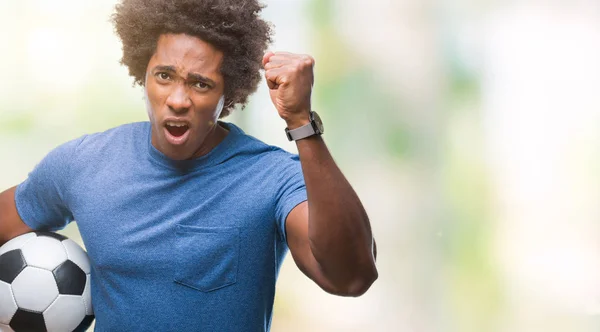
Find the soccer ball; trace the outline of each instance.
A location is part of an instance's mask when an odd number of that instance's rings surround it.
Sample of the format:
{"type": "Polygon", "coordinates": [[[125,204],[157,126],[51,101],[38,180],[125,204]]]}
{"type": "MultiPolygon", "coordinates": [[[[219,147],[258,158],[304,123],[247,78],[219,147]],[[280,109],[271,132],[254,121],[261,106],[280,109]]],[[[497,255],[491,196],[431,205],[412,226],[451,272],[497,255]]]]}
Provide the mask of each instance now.
{"type": "Polygon", "coordinates": [[[85,251],[73,241],[59,234],[48,232],[33,232],[16,237],[0,247],[0,331],[26,331],[33,332],[42,331],[57,332],[86,331],[94,319],[91,300],[90,283],[90,263],[85,251]]]}

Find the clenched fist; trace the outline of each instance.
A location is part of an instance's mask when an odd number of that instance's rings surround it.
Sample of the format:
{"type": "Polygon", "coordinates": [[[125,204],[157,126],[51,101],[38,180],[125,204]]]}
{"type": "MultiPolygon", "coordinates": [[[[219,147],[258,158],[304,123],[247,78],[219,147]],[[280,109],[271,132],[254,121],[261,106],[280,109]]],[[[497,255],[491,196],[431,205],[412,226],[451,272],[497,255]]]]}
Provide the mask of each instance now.
{"type": "Polygon", "coordinates": [[[311,109],[311,94],[314,81],[313,69],[315,62],[311,56],[294,54],[286,52],[269,52],[263,56],[263,64],[265,71],[265,75],[270,92],[271,99],[279,113],[280,117],[286,121],[289,129],[293,129],[309,123],[309,113],[311,109]]]}

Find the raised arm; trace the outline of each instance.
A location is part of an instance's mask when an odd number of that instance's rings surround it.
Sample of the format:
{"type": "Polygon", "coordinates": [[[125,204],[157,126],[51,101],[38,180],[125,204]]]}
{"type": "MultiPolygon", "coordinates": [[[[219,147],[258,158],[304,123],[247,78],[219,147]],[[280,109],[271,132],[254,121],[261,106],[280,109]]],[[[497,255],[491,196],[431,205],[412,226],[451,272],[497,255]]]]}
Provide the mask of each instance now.
{"type": "Polygon", "coordinates": [[[292,210],[287,219],[286,225],[288,245],[296,263],[303,272],[329,293],[345,296],[361,296],[379,276],[375,265],[376,247],[372,234],[369,219],[358,197],[331,157],[321,137],[314,136],[297,142],[307,191],[308,201],[301,204],[292,210]]]}
{"type": "MultiPolygon", "coordinates": [[[[331,293],[344,296],[361,296],[378,277],[375,261],[376,250],[369,219],[357,195],[334,161],[321,137],[317,135],[296,141],[298,148],[307,193],[308,201],[299,205],[292,210],[286,220],[287,243],[298,267],[309,277],[325,290],[331,293]]],[[[281,117],[286,121],[288,129],[292,130],[303,126],[310,122],[311,102],[311,95],[314,78],[313,73],[314,59],[306,55],[300,55],[283,52],[265,54],[263,61],[265,74],[270,91],[271,98],[281,117]]]]}
{"type": "Polygon", "coordinates": [[[16,187],[13,187],[1,193],[0,194],[0,246],[7,242],[11,239],[18,236],[32,231],[21,219],[17,211],[15,201],[15,195],[16,187]]]}

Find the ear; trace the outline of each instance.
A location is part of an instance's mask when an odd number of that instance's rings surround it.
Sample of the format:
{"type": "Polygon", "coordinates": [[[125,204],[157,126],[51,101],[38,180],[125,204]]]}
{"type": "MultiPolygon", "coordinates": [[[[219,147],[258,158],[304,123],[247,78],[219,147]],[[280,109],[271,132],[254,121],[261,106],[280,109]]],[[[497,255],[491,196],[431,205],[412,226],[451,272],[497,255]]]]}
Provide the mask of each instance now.
{"type": "Polygon", "coordinates": [[[218,104],[217,105],[215,114],[217,119],[219,119],[224,107],[225,101],[225,97],[226,96],[222,95],[219,100],[218,104]]]}

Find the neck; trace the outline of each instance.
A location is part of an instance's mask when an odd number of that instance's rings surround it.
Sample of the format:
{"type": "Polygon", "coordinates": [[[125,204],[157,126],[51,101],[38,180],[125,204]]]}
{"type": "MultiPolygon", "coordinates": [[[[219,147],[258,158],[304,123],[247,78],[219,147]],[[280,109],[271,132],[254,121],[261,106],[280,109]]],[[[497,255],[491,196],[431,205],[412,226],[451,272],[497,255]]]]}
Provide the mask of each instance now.
{"type": "Polygon", "coordinates": [[[190,159],[195,159],[203,156],[207,154],[225,139],[225,137],[230,133],[227,129],[223,127],[217,122],[212,127],[209,131],[204,141],[200,147],[195,152],[190,159]]]}

